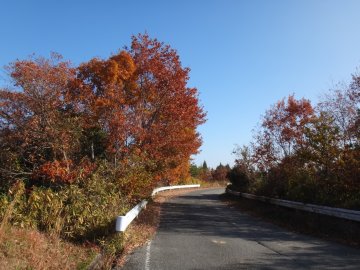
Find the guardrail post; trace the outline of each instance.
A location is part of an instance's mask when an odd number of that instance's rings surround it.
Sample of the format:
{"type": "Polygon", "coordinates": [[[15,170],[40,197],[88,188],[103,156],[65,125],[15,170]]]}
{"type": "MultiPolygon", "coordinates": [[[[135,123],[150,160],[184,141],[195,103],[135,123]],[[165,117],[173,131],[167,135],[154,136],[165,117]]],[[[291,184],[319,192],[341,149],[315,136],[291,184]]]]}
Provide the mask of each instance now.
{"type": "Polygon", "coordinates": [[[121,231],[121,232],[125,230],[126,229],[125,222],[125,217],[123,216],[118,216],[116,220],[116,231],[121,231]]]}

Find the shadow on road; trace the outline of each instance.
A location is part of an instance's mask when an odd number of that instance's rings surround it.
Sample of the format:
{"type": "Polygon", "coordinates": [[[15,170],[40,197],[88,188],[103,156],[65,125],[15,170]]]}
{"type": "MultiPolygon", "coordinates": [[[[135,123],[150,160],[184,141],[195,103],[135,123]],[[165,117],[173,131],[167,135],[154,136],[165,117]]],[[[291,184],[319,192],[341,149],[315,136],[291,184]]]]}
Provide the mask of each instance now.
{"type": "Polygon", "coordinates": [[[247,258],[238,264],[233,264],[218,266],[212,269],[301,269],[309,268],[322,269],[360,269],[360,251],[339,245],[286,231],[272,224],[264,222],[259,219],[249,216],[227,206],[219,201],[219,194],[209,194],[195,195],[189,194],[164,203],[159,228],[159,233],[164,234],[170,234],[174,233],[178,234],[210,236],[217,238],[241,239],[243,241],[253,241],[266,248],[273,253],[269,261],[269,256],[257,257],[255,262],[251,259],[247,258]]]}

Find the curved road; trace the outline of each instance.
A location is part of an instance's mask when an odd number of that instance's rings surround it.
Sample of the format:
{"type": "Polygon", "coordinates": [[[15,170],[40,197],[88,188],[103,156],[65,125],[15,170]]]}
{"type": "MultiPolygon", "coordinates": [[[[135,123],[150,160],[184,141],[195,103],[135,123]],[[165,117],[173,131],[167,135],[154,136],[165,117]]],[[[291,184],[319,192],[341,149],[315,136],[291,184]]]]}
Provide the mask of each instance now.
{"type": "Polygon", "coordinates": [[[134,252],[129,258],[123,269],[130,270],[141,269],[152,270],[221,269],[360,269],[360,250],[355,249],[310,237],[293,233],[243,213],[236,209],[230,208],[220,201],[218,197],[225,189],[210,189],[194,191],[172,199],[163,204],[160,224],[156,235],[148,244],[134,252]]]}

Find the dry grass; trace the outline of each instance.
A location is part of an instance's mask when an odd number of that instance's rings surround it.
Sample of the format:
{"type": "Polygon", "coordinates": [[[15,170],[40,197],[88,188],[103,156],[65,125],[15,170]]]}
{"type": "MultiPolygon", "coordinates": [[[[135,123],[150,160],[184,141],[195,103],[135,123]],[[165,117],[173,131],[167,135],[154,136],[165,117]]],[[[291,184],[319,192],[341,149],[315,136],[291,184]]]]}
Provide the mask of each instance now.
{"type": "MultiPolygon", "coordinates": [[[[89,265],[94,262],[93,269],[109,269],[113,266],[122,266],[126,260],[126,257],[136,248],[143,245],[152,238],[155,233],[159,223],[161,204],[169,199],[198,189],[187,189],[171,190],[160,193],[150,202],[145,210],[141,212],[139,216],[129,227],[124,235],[117,235],[124,239],[124,246],[121,255],[114,262],[114,257],[109,255],[103,254],[99,258],[100,248],[94,245],[79,245],[61,240],[60,237],[47,235],[36,230],[17,228],[7,224],[7,219],[3,219],[0,225],[0,270],[23,269],[88,269],[89,265]]],[[[11,208],[8,213],[11,215],[11,208]]]]}
{"type": "Polygon", "coordinates": [[[14,198],[7,208],[0,223],[0,270],[23,269],[86,269],[96,255],[100,251],[96,248],[91,246],[77,245],[63,241],[56,235],[49,236],[34,229],[30,229],[18,228],[10,225],[9,221],[13,213],[14,206],[23,192],[22,188],[19,186],[14,198]]]}
{"type": "Polygon", "coordinates": [[[227,181],[213,181],[211,182],[205,182],[205,184],[201,186],[203,187],[210,188],[219,188],[224,187],[224,188],[230,183],[227,181]]]}
{"type": "Polygon", "coordinates": [[[206,181],[198,179],[197,178],[197,183],[201,184],[201,187],[204,188],[217,188],[224,187],[224,188],[230,183],[227,181],[206,181]]]}
{"type": "Polygon", "coordinates": [[[23,269],[86,269],[98,252],[98,250],[94,247],[76,245],[71,243],[65,242],[55,236],[49,236],[34,230],[24,229],[6,226],[2,228],[4,230],[0,240],[0,270],[23,269]]]}

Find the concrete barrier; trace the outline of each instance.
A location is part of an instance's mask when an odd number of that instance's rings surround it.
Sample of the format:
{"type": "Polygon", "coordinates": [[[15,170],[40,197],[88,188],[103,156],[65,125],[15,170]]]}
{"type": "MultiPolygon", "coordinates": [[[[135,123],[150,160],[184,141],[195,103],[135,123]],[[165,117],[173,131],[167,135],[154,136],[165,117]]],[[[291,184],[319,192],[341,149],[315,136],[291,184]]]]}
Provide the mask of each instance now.
{"type": "Polygon", "coordinates": [[[151,195],[152,196],[153,196],[159,192],[167,190],[175,189],[188,188],[193,188],[200,187],[200,184],[195,184],[193,185],[183,185],[169,186],[161,187],[154,189],[151,195]]]}
{"type": "Polygon", "coordinates": [[[116,220],[116,231],[120,231],[122,232],[126,230],[126,229],[132,221],[136,218],[143,208],[145,208],[148,202],[146,201],[148,200],[143,200],[133,208],[124,216],[118,216],[116,220]]]}
{"type": "MultiPolygon", "coordinates": [[[[136,218],[143,208],[145,208],[148,202],[147,200],[143,200],[133,208],[127,213],[123,216],[118,216],[116,220],[116,231],[120,232],[124,232],[131,222],[136,218]]],[[[194,185],[184,185],[170,186],[162,187],[154,189],[151,195],[152,198],[155,194],[156,194],[162,191],[176,189],[187,188],[191,188],[200,187],[200,184],[196,184],[194,185]]]]}

